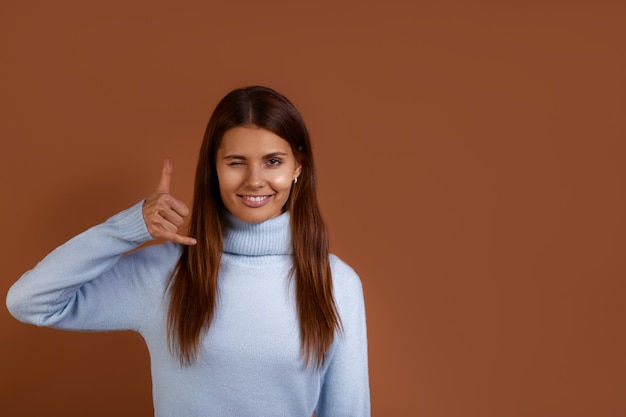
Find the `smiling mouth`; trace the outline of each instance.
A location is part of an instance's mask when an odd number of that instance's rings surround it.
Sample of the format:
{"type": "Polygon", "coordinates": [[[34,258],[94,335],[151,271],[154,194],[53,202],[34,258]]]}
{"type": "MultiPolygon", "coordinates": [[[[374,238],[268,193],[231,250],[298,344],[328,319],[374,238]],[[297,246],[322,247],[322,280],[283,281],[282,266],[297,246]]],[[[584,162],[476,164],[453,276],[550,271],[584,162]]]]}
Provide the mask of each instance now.
{"type": "Polygon", "coordinates": [[[246,206],[255,208],[260,207],[266,204],[273,195],[238,195],[242,200],[246,206]]]}

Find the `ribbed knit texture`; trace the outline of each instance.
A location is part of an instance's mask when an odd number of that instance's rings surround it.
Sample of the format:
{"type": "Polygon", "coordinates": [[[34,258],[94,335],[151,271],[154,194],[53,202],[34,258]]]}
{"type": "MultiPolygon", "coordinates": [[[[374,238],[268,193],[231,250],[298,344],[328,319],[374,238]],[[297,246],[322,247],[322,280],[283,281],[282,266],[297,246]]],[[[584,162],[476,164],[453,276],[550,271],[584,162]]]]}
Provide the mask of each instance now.
{"type": "Polygon", "coordinates": [[[238,417],[255,416],[310,417],[314,410],[318,416],[369,416],[369,392],[365,314],[360,280],[351,268],[333,255],[330,259],[336,301],[345,332],[336,337],[322,369],[304,367],[300,349],[299,329],[293,282],[288,275],[292,262],[288,212],[260,224],[247,224],[230,215],[220,270],[217,308],[210,329],[202,340],[200,355],[193,365],[185,367],[168,351],[166,327],[168,300],[165,286],[180,254],[180,247],[172,243],[153,245],[122,255],[151,239],[144,223],[140,203],[77,236],[52,252],[33,269],[25,273],[11,288],[7,296],[7,307],[18,320],[37,325],[74,330],[136,330],[143,336],[150,353],[155,413],[157,417],[228,416],[238,417]]]}
{"type": "Polygon", "coordinates": [[[261,223],[246,223],[229,214],[227,216],[229,225],[224,241],[224,252],[229,254],[251,256],[284,255],[291,254],[292,250],[290,232],[290,223],[289,213],[286,212],[279,216],[261,223]]]}

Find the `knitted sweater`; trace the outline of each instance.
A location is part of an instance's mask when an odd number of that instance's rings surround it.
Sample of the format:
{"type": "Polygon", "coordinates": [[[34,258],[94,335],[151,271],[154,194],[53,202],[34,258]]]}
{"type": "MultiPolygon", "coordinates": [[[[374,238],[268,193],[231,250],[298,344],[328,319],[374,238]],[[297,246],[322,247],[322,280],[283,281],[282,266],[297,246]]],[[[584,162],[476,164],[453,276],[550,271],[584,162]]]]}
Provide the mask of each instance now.
{"type": "Polygon", "coordinates": [[[361,283],[356,273],[336,256],[330,256],[335,298],[343,326],[343,333],[336,336],[321,370],[312,365],[305,367],[302,359],[293,280],[288,277],[292,261],[288,212],[262,223],[249,224],[230,216],[231,225],[227,230],[218,281],[218,303],[210,329],[202,340],[200,354],[192,366],[181,366],[177,357],[169,353],[166,327],[169,295],[166,291],[166,283],[181,253],[181,246],[170,242],[131,250],[151,239],[142,217],[142,202],[78,235],[46,256],[35,268],[25,273],[10,289],[6,299],[9,310],[18,320],[40,326],[86,331],[135,330],[143,336],[150,354],[153,389],[154,412],[156,417],[227,416],[267,416],[310,417],[314,411],[318,417],[333,416],[369,416],[370,412],[365,312],[361,283]]]}

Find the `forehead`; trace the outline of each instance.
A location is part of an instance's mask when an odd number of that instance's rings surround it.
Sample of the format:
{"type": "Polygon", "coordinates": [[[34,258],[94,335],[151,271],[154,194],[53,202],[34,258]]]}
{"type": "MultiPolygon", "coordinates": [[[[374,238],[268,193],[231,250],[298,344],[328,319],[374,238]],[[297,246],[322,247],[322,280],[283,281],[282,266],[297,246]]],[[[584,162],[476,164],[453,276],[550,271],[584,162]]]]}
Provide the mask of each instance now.
{"type": "Polygon", "coordinates": [[[229,129],[223,136],[218,151],[219,155],[235,154],[245,156],[264,155],[277,152],[283,152],[291,155],[291,147],[287,141],[272,132],[262,128],[254,127],[244,127],[240,126],[229,129]]]}

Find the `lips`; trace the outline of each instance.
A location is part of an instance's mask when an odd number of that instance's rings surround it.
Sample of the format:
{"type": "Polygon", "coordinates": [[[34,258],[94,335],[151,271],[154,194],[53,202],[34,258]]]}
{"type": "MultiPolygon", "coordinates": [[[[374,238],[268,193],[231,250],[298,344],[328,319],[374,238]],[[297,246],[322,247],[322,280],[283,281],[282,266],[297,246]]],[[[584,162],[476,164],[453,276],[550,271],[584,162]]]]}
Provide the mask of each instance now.
{"type": "Polygon", "coordinates": [[[255,208],[263,206],[271,199],[272,195],[241,195],[239,196],[245,205],[249,207],[255,208]]]}

